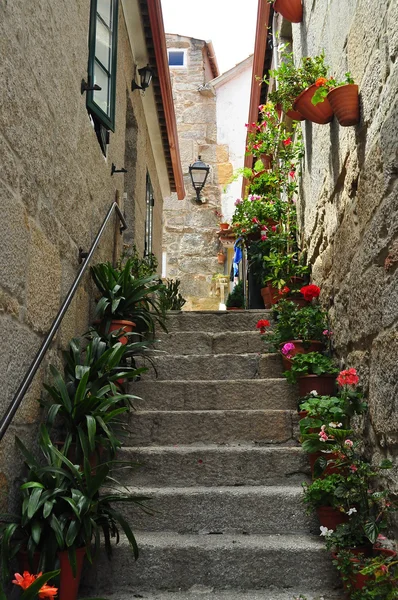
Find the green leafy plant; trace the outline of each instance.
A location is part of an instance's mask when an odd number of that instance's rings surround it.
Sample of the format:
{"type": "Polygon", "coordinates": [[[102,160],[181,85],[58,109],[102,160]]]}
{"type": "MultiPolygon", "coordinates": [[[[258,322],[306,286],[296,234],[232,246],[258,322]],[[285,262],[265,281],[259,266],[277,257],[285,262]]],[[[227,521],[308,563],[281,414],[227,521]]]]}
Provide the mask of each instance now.
{"type": "Polygon", "coordinates": [[[226,302],[226,307],[244,308],[243,282],[242,280],[237,283],[232,291],[228,295],[226,302]]]}
{"type": "Polygon", "coordinates": [[[324,101],[331,90],[337,87],[349,84],[354,84],[354,80],[349,72],[346,72],[344,80],[339,82],[333,78],[326,79],[326,77],[320,77],[315,83],[317,89],[314,94],[311,100],[312,104],[316,105],[324,101]]]}
{"type": "Polygon", "coordinates": [[[114,508],[114,504],[123,503],[132,503],[145,508],[145,502],[149,499],[129,493],[105,492],[106,488],[113,489],[114,480],[109,477],[111,463],[101,464],[93,474],[89,461],[85,457],[83,471],[75,465],[52,444],[46,428],[41,426],[39,444],[43,465],[32,455],[17,437],[16,442],[23,455],[29,471],[21,488],[22,503],[20,514],[0,515],[0,532],[1,548],[0,563],[3,582],[7,579],[11,562],[19,550],[26,550],[31,568],[33,568],[33,557],[36,552],[40,553],[38,570],[52,569],[55,565],[58,551],[67,550],[72,570],[76,574],[76,548],[85,547],[88,560],[92,562],[93,557],[100,549],[102,535],[108,557],[112,552],[111,538],[119,542],[119,528],[123,530],[136,558],[138,557],[138,547],[131,528],[123,516],[114,508]],[[91,545],[94,541],[94,552],[91,545]]]}
{"type": "Polygon", "coordinates": [[[313,352],[306,354],[297,354],[291,358],[292,362],[291,370],[284,372],[284,376],[287,378],[288,382],[293,384],[297,382],[298,377],[306,375],[332,375],[337,374],[339,370],[336,366],[335,362],[330,358],[318,352],[313,352]]]}
{"type": "Polygon", "coordinates": [[[329,506],[335,508],[342,508],[343,513],[342,500],[336,492],[345,480],[345,476],[338,474],[330,474],[321,479],[321,478],[315,479],[311,484],[303,483],[304,492],[302,500],[307,505],[309,512],[310,512],[322,506],[329,506]]]}
{"type": "Polygon", "coordinates": [[[134,278],[142,278],[153,275],[156,273],[158,266],[158,261],[155,255],[151,253],[145,256],[141,257],[135,245],[126,245],[118,263],[118,269],[122,270],[127,261],[129,262],[131,274],[134,278]]]}
{"type": "Polygon", "coordinates": [[[281,299],[274,308],[276,319],[274,330],[268,333],[262,338],[270,350],[278,350],[281,343],[293,340],[302,340],[304,345],[309,344],[310,340],[324,342],[326,341],[324,332],[327,327],[327,313],[318,304],[312,304],[301,308],[288,299],[281,299]]]}
{"type": "Polygon", "coordinates": [[[350,390],[346,393],[342,391],[340,396],[322,396],[311,394],[300,404],[300,410],[308,413],[307,418],[300,421],[300,427],[313,426],[313,418],[316,418],[320,423],[319,428],[321,424],[337,423],[341,422],[341,426],[347,429],[349,425],[350,418],[355,414],[362,414],[366,412],[367,408],[367,404],[363,399],[363,394],[354,390],[350,390]]]}
{"type": "Polygon", "coordinates": [[[184,305],[185,305],[186,301],[180,293],[179,288],[181,281],[177,279],[175,281],[171,279],[166,279],[164,283],[164,289],[160,291],[160,302],[163,312],[170,310],[181,310],[184,305]]]}
{"type": "Polygon", "coordinates": [[[135,278],[132,274],[133,263],[130,259],[120,268],[115,268],[109,263],[101,263],[91,267],[91,272],[94,282],[102,296],[96,305],[96,313],[99,318],[109,321],[113,319],[128,319],[139,324],[146,330],[154,332],[156,322],[165,330],[164,316],[160,301],[159,292],[165,288],[156,276],[149,276],[141,278],[135,278]]]}

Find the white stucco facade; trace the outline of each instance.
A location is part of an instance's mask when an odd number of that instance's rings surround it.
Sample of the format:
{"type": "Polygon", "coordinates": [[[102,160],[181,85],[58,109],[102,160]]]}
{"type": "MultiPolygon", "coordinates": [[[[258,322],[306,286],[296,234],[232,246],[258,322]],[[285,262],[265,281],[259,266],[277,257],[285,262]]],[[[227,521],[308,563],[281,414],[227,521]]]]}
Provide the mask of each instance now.
{"type": "MultiPolygon", "coordinates": [[[[247,132],[245,125],[248,117],[252,74],[253,55],[246,59],[211,82],[216,91],[217,135],[218,144],[228,145],[229,153],[229,161],[232,165],[234,172],[244,166],[244,156],[247,132]]],[[[225,186],[221,194],[223,220],[230,221],[233,213],[235,200],[241,197],[242,177],[225,186]]]]}

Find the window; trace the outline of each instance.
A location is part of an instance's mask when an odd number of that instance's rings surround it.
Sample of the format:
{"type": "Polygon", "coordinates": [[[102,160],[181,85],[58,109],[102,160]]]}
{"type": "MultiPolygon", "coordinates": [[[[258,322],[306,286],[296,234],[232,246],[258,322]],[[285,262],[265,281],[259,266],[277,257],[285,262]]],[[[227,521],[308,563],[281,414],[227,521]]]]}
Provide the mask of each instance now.
{"type": "Polygon", "coordinates": [[[145,248],[144,252],[145,256],[147,256],[152,253],[153,233],[153,215],[154,199],[153,190],[150,178],[147,172],[146,183],[146,209],[145,232],[145,248]]]}
{"type": "Polygon", "coordinates": [[[114,131],[115,121],[116,64],[117,54],[118,0],[91,0],[91,11],[90,20],[89,43],[88,82],[90,87],[96,84],[100,86],[101,90],[87,92],[87,107],[93,117],[97,136],[102,147],[102,143],[106,138],[104,129],[114,131]]]}
{"type": "Polygon", "coordinates": [[[179,50],[169,49],[168,52],[168,60],[169,66],[176,67],[185,67],[186,65],[186,51],[184,50],[179,50]]]}

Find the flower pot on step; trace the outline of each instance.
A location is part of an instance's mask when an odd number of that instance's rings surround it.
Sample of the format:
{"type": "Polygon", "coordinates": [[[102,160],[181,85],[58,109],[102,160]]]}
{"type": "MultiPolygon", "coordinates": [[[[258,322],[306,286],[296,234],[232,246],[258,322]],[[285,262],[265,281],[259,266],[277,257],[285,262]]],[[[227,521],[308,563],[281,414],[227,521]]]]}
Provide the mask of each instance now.
{"type": "Polygon", "coordinates": [[[311,101],[313,96],[318,88],[315,84],[313,84],[299,95],[294,102],[293,108],[298,111],[308,120],[318,124],[326,124],[333,120],[333,110],[327,98],[322,102],[314,106],[311,101]]]}
{"type": "Polygon", "coordinates": [[[312,477],[314,478],[314,474],[315,464],[318,458],[322,457],[329,463],[324,470],[319,478],[322,479],[327,475],[341,473],[340,467],[335,466],[334,460],[338,458],[337,453],[331,452],[325,452],[319,451],[317,452],[308,454],[308,459],[309,459],[312,477]]]}
{"type": "MultiPolygon", "coordinates": [[[[109,329],[109,333],[113,331],[122,330],[127,333],[131,333],[134,329],[136,325],[134,322],[126,320],[112,320],[109,329]]],[[[120,336],[119,340],[121,344],[126,345],[128,342],[128,336],[120,336]]]]}
{"type": "Polygon", "coordinates": [[[336,377],[335,375],[323,375],[319,376],[315,375],[306,375],[298,377],[299,396],[305,396],[314,390],[320,395],[325,396],[331,396],[334,394],[336,377]]]}
{"type": "Polygon", "coordinates": [[[340,86],[333,89],[328,93],[327,98],[340,125],[346,127],[358,124],[360,119],[359,110],[359,104],[358,85],[354,84],[345,84],[347,85],[340,86]]]}
{"type": "Polygon", "coordinates": [[[297,354],[306,354],[312,352],[320,352],[323,348],[323,343],[315,340],[309,340],[306,344],[301,340],[289,340],[284,342],[279,345],[280,351],[282,355],[282,360],[285,370],[291,370],[292,363],[291,359],[287,358],[282,352],[283,346],[288,343],[294,343],[295,348],[289,351],[289,355],[293,357],[297,354]]]}
{"type": "Polygon", "coordinates": [[[300,308],[302,308],[308,306],[310,303],[302,297],[294,296],[286,298],[300,308]]]}
{"type": "Polygon", "coordinates": [[[265,287],[261,288],[261,295],[263,299],[265,308],[270,308],[275,304],[277,303],[280,298],[278,288],[274,288],[271,284],[267,284],[265,287]]]}
{"type": "Polygon", "coordinates": [[[342,524],[348,522],[349,518],[345,513],[341,511],[330,506],[321,506],[316,509],[320,525],[332,530],[335,531],[337,525],[342,524]]]}
{"type": "Polygon", "coordinates": [[[301,23],[303,16],[303,8],[301,0],[275,0],[274,5],[274,10],[282,15],[284,18],[293,23],[301,23]]]}
{"type": "Polygon", "coordinates": [[[228,311],[231,311],[244,310],[243,307],[226,307],[227,312],[228,311]]]}

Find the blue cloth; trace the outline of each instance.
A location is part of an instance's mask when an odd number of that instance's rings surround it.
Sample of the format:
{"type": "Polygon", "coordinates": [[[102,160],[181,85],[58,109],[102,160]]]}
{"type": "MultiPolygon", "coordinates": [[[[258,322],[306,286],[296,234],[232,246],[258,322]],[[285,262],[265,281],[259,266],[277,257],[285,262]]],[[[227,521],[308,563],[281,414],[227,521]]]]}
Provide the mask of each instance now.
{"type": "Polygon", "coordinates": [[[235,243],[234,246],[233,268],[234,277],[238,277],[239,273],[239,264],[242,260],[243,255],[242,250],[240,243],[242,238],[238,238],[235,243]]]}

